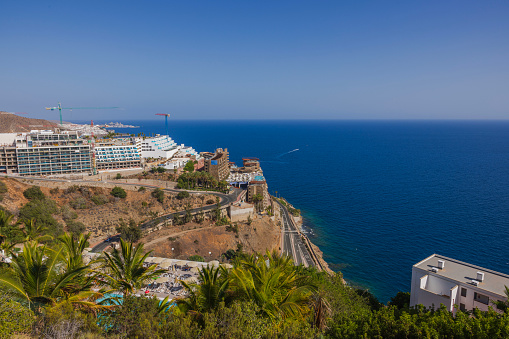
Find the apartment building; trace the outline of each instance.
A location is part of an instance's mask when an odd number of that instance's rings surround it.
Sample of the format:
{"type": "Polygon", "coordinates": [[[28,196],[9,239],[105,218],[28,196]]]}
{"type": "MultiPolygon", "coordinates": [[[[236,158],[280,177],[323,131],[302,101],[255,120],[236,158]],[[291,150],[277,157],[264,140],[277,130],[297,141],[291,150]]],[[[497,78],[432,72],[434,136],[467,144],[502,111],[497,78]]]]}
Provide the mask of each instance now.
{"type": "Polygon", "coordinates": [[[109,139],[97,140],[94,148],[95,154],[95,165],[97,170],[102,170],[102,171],[142,167],[141,159],[141,155],[135,143],[135,137],[125,136],[109,139]]]}
{"type": "Polygon", "coordinates": [[[229,162],[229,155],[227,149],[218,148],[212,157],[209,157],[207,154],[203,153],[205,159],[204,164],[204,170],[212,175],[216,180],[220,181],[225,180],[229,177],[230,173],[229,162]]]}
{"type": "Polygon", "coordinates": [[[257,176],[254,180],[249,182],[247,193],[247,201],[251,203],[255,203],[253,198],[255,195],[259,195],[263,198],[260,203],[260,209],[263,210],[271,205],[271,201],[270,196],[268,192],[268,186],[265,179],[261,176],[257,176]]]}
{"type": "Polygon", "coordinates": [[[426,307],[439,308],[443,303],[449,311],[456,313],[455,305],[461,310],[470,311],[476,308],[486,312],[490,306],[497,310],[492,301],[506,301],[505,286],[509,286],[509,275],[494,271],[436,254],[435,254],[412,266],[412,276],[410,306],[421,304],[426,307]]]}
{"type": "Polygon", "coordinates": [[[153,159],[163,158],[170,159],[179,149],[179,147],[172,138],[166,135],[157,135],[154,137],[136,138],[136,145],[140,154],[142,158],[155,158],[153,159]]]}
{"type": "Polygon", "coordinates": [[[15,141],[18,172],[21,175],[52,175],[67,174],[89,172],[92,170],[91,156],[91,148],[84,140],[80,138],[77,132],[72,132],[55,133],[51,131],[32,131],[29,133],[24,133],[17,136],[15,141]]]}

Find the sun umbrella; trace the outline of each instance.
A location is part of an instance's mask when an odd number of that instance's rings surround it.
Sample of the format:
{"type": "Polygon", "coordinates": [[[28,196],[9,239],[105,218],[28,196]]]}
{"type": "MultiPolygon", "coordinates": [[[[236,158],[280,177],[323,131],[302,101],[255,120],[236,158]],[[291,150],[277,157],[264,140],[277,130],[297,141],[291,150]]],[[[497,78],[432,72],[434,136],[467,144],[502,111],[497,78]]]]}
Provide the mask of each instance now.
{"type": "Polygon", "coordinates": [[[164,262],[160,264],[159,263],[159,267],[163,269],[167,269],[172,265],[171,262],[164,262]]]}
{"type": "Polygon", "coordinates": [[[221,266],[225,267],[226,269],[230,269],[234,267],[230,264],[222,264],[221,266]]]}
{"type": "Polygon", "coordinates": [[[191,268],[190,271],[194,273],[198,273],[200,269],[201,268],[195,267],[191,268]]]}
{"type": "Polygon", "coordinates": [[[149,263],[154,262],[152,261],[156,258],[154,257],[147,257],[145,260],[145,262],[149,263]]]}
{"type": "Polygon", "coordinates": [[[212,266],[219,266],[219,261],[215,260],[211,261],[208,263],[208,264],[212,266]]]}
{"type": "Polygon", "coordinates": [[[181,260],[179,261],[174,262],[174,265],[178,266],[182,266],[185,265],[186,262],[181,260]]]}
{"type": "Polygon", "coordinates": [[[189,267],[197,267],[201,265],[198,262],[188,261],[186,265],[189,267]]]}

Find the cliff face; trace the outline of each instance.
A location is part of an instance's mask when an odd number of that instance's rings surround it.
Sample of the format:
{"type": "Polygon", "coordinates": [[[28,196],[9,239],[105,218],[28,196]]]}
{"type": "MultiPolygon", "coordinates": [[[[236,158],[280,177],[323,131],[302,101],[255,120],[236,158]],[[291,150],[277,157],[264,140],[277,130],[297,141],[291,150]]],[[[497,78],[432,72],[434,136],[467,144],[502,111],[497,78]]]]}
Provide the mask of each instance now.
{"type": "Polygon", "coordinates": [[[0,111],[0,133],[28,132],[31,130],[39,129],[52,130],[57,126],[57,124],[43,119],[37,119],[22,117],[11,113],[0,111]]]}

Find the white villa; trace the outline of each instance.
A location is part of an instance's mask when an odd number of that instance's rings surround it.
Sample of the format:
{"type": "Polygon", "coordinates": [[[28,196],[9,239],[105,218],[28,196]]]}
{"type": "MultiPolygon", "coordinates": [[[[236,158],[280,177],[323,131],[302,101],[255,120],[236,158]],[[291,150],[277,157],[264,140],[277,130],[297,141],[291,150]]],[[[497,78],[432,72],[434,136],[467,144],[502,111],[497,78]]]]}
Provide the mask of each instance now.
{"type": "Polygon", "coordinates": [[[505,286],[509,286],[509,275],[490,270],[436,254],[435,254],[412,266],[412,276],[410,306],[421,304],[426,307],[440,308],[440,304],[444,304],[449,311],[456,313],[455,304],[461,310],[471,311],[476,308],[486,312],[491,305],[495,311],[497,307],[491,302],[499,300],[504,301],[508,299],[505,293],[505,286]]]}

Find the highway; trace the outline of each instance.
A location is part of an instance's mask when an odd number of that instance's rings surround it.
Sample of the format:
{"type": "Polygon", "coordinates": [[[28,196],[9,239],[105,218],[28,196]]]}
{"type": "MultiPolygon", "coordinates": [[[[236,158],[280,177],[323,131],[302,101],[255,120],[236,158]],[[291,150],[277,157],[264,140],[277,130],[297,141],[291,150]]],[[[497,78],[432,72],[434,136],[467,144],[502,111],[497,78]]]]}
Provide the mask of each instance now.
{"type": "Polygon", "coordinates": [[[301,238],[300,234],[295,225],[290,221],[290,217],[288,211],[281,203],[277,202],[280,207],[280,214],[283,221],[282,236],[283,245],[282,249],[282,253],[288,255],[292,257],[295,265],[303,265],[307,267],[312,266],[316,266],[310,254],[301,238]]]}

